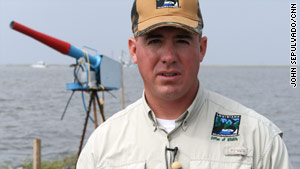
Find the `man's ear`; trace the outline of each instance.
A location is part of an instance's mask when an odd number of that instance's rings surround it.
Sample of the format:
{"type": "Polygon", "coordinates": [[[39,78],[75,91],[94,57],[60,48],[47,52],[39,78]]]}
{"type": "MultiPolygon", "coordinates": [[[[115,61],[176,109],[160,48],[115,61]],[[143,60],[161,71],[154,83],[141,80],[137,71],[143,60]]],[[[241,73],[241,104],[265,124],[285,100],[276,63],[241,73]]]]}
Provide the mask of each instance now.
{"type": "Polygon", "coordinates": [[[207,37],[205,36],[203,37],[201,37],[200,42],[200,62],[202,62],[204,57],[206,53],[207,45],[207,37]]]}
{"type": "Polygon", "coordinates": [[[137,64],[136,49],[136,38],[129,38],[128,43],[128,48],[132,59],[135,64],[137,64]]]}

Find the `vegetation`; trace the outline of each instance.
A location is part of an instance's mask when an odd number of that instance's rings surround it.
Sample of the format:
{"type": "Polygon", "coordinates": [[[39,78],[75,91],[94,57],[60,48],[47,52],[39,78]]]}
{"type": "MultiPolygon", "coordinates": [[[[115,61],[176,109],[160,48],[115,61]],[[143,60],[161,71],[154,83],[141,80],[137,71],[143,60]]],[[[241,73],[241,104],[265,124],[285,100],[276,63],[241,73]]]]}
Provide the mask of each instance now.
{"type": "MultiPolygon", "coordinates": [[[[72,156],[64,158],[63,160],[49,161],[42,161],[41,168],[44,169],[73,169],[75,168],[76,156],[77,155],[72,155],[72,156]]],[[[33,164],[32,160],[25,160],[23,165],[23,169],[33,169],[33,164]]],[[[0,169],[14,169],[10,166],[4,166],[0,165],[0,169]]]]}

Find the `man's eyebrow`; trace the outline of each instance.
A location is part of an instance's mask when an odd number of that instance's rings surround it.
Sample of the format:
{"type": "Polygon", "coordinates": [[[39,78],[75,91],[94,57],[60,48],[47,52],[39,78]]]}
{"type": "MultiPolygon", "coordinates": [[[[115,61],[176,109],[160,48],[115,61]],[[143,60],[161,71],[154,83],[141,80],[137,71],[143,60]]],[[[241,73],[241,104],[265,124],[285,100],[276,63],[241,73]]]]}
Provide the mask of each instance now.
{"type": "Polygon", "coordinates": [[[149,39],[156,38],[160,38],[164,37],[160,34],[150,34],[152,33],[145,35],[147,37],[144,39],[148,40],[149,39]]]}
{"type": "MultiPolygon", "coordinates": [[[[144,39],[148,40],[149,39],[157,38],[161,38],[164,36],[160,34],[149,33],[149,34],[144,35],[147,37],[144,39]]],[[[174,36],[176,37],[174,38],[185,39],[192,39],[192,36],[188,34],[179,34],[174,36]]]]}
{"type": "Polygon", "coordinates": [[[192,39],[192,36],[188,34],[178,34],[180,35],[176,35],[175,38],[184,39],[192,39]]]}

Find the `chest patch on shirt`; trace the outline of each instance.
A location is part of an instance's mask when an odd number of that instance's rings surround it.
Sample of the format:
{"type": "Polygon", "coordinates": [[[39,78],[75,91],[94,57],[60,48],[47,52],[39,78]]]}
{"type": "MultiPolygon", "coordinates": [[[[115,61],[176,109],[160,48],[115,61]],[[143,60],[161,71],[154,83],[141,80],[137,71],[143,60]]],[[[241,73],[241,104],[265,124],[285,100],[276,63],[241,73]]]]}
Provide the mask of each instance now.
{"type": "Polygon", "coordinates": [[[241,119],[241,115],[223,115],[216,112],[214,120],[214,123],[212,131],[212,136],[227,137],[231,137],[238,136],[239,132],[239,127],[241,119]]]}

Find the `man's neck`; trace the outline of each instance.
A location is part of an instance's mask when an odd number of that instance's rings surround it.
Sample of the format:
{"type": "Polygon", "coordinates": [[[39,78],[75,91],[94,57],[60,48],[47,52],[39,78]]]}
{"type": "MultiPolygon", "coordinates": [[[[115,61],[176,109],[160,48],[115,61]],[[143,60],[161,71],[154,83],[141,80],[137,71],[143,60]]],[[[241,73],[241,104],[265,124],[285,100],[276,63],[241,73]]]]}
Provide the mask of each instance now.
{"type": "Polygon", "coordinates": [[[189,92],[186,96],[173,100],[160,98],[151,97],[151,95],[147,95],[145,91],[145,96],[148,104],[154,113],[156,117],[157,118],[169,120],[174,120],[176,119],[184,113],[192,103],[197,95],[198,87],[197,88],[191,91],[191,95],[189,92]]]}

